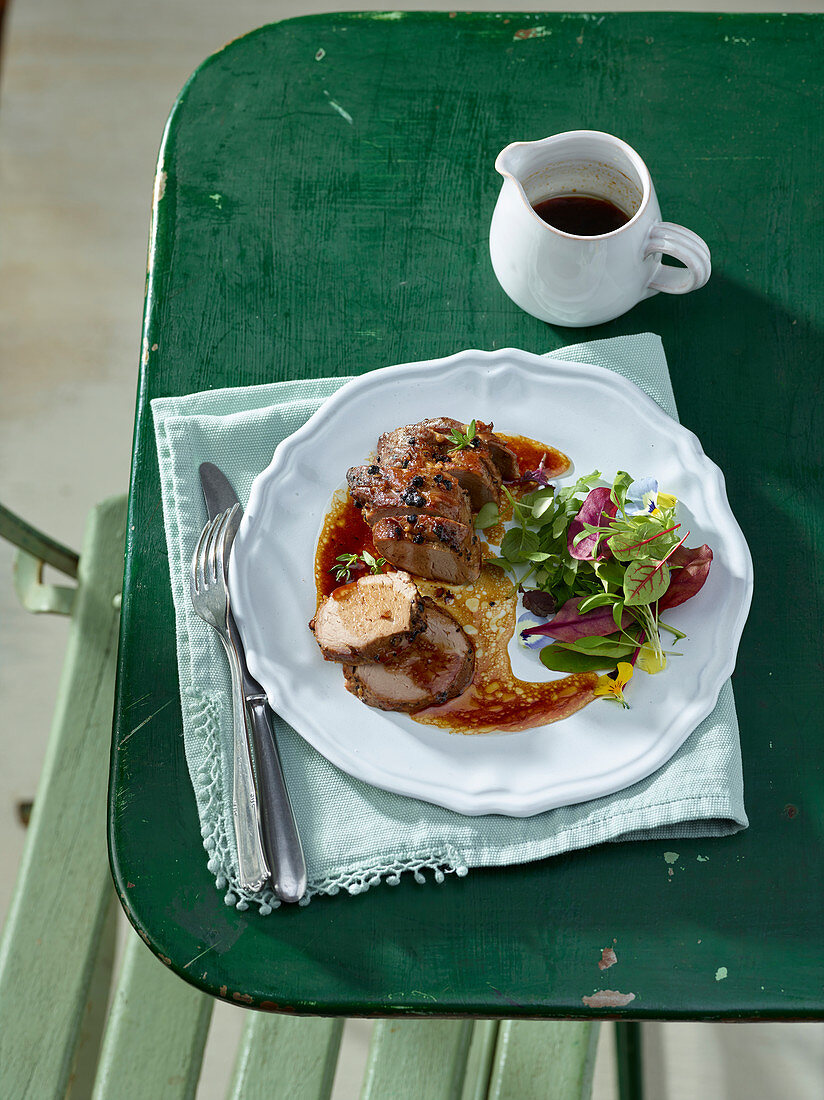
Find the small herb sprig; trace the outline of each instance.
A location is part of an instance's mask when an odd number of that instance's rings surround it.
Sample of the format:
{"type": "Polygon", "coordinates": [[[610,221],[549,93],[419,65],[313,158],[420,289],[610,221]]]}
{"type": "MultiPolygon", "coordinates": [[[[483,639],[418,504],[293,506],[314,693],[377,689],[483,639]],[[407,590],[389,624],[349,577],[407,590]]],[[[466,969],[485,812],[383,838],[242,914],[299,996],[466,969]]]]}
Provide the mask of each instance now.
{"type": "Polygon", "coordinates": [[[331,567],[330,572],[334,573],[335,579],[342,582],[348,582],[351,578],[352,572],[366,567],[372,575],[381,573],[386,562],[384,557],[377,558],[368,551],[363,551],[360,555],[352,553],[338,555],[335,560],[337,564],[331,567]]]}
{"type": "Polygon", "coordinates": [[[454,427],[450,429],[450,440],[453,445],[450,450],[454,453],[473,446],[476,439],[477,430],[475,418],[468,425],[465,433],[454,427]]]}

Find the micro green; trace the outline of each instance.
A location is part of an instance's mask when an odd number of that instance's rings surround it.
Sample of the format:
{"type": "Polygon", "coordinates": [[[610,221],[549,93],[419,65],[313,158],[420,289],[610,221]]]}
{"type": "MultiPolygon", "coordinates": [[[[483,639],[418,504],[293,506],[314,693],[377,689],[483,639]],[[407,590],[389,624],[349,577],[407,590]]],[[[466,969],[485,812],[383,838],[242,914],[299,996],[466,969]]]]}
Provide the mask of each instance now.
{"type": "Polygon", "coordinates": [[[473,446],[477,432],[476,421],[474,418],[467,426],[466,432],[462,432],[460,429],[454,428],[450,429],[450,440],[453,445],[451,451],[456,452],[473,446]]]}
{"type": "Polygon", "coordinates": [[[366,550],[361,555],[350,553],[345,553],[337,556],[335,560],[337,564],[332,566],[329,571],[333,573],[336,580],[344,583],[350,581],[353,572],[362,570],[365,566],[372,575],[381,573],[386,561],[383,557],[377,558],[366,550]]]}

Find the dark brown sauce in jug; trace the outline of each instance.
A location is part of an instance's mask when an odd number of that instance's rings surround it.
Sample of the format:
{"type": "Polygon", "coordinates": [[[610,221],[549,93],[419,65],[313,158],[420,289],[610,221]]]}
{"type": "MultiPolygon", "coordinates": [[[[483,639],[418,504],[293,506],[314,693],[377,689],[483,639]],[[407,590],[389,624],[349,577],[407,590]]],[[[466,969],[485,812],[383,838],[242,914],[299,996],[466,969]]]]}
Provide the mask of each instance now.
{"type": "Polygon", "coordinates": [[[553,227],[567,233],[582,236],[596,236],[611,232],[626,224],[631,219],[625,212],[608,200],[593,196],[580,194],[554,196],[534,204],[533,208],[540,218],[553,227]]]}

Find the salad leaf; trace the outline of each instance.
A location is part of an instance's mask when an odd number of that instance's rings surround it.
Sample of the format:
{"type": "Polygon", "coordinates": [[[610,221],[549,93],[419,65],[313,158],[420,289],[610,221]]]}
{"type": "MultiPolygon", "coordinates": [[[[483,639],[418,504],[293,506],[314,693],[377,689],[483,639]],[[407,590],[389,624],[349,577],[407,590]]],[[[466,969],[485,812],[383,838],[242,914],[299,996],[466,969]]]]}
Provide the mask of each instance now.
{"type": "Polygon", "coordinates": [[[626,606],[648,605],[657,601],[665,594],[670,582],[670,569],[664,561],[647,560],[632,560],[627,566],[624,577],[624,601],[626,606]]]}
{"type": "Polygon", "coordinates": [[[599,544],[603,536],[609,532],[609,521],[617,514],[617,507],[611,499],[611,490],[607,487],[598,487],[591,490],[577,514],[570,523],[567,532],[567,549],[572,558],[586,561],[605,558],[608,552],[605,548],[599,548],[599,544]],[[598,529],[587,534],[589,527],[598,529]]]}
{"type": "Polygon", "coordinates": [[[532,560],[531,555],[539,553],[539,541],[536,533],[524,527],[510,528],[505,535],[500,548],[501,556],[511,563],[517,564],[532,560]]]}
{"type": "Polygon", "coordinates": [[[567,673],[575,673],[608,670],[617,668],[617,659],[598,655],[587,655],[550,645],[541,650],[539,656],[542,663],[548,670],[567,673]]]}
{"type": "Polygon", "coordinates": [[[504,536],[496,563],[507,572],[521,592],[527,580],[535,587],[524,594],[524,609],[541,617],[556,614],[547,622],[521,630],[521,636],[538,652],[545,667],[563,673],[615,669],[617,663],[655,673],[666,668],[667,656],[660,641],[662,630],[679,639],[685,635],[658,617],[661,610],[679,605],[700,590],[706,579],[713,556],[709,546],[687,549],[677,516],[677,498],[659,490],[653,478],[634,480],[631,474],[619,470],[610,487],[597,484],[602,478],[598,470],[559,490],[536,480],[538,486],[517,499],[505,489],[515,525],[504,536]]]}
{"type": "Polygon", "coordinates": [[[556,610],[556,602],[551,593],[538,589],[532,589],[523,593],[522,602],[525,610],[536,616],[543,617],[547,617],[553,614],[556,610]]]}
{"type": "Polygon", "coordinates": [[[607,545],[614,556],[621,561],[630,561],[638,559],[654,557],[661,558],[678,543],[679,539],[676,533],[681,524],[676,524],[667,528],[653,517],[641,516],[634,520],[627,521],[623,527],[617,523],[613,525],[615,532],[607,539],[607,545]]]}
{"type": "Polygon", "coordinates": [[[498,507],[493,501],[489,501],[481,507],[476,516],[474,527],[479,530],[484,530],[497,524],[500,520],[500,515],[498,507]]]}
{"type": "MultiPolygon", "coordinates": [[[[579,606],[583,597],[574,597],[566,602],[555,617],[546,624],[528,628],[521,633],[525,636],[539,634],[550,636],[562,642],[573,642],[580,638],[594,636],[605,636],[615,633],[617,629],[611,606],[599,607],[583,614],[579,614],[579,606]]],[[[621,625],[624,629],[634,621],[629,613],[623,613],[621,625]]]]}
{"type": "Polygon", "coordinates": [[[673,552],[668,561],[673,570],[669,587],[659,602],[659,610],[675,607],[689,599],[698,592],[706,581],[713,558],[713,553],[709,545],[705,544],[697,548],[689,548],[681,546],[673,552]]]}
{"type": "Polygon", "coordinates": [[[556,646],[589,655],[607,656],[616,658],[630,656],[639,647],[636,640],[625,641],[615,640],[612,636],[606,637],[593,636],[579,639],[574,643],[554,642],[556,646]]]}

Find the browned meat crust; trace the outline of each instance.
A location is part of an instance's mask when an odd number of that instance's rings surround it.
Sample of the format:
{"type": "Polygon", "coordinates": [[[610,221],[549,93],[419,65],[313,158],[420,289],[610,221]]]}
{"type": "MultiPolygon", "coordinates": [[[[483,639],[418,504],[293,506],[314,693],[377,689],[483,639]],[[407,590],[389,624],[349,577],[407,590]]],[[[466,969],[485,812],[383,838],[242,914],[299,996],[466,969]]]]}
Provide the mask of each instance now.
{"type": "Polygon", "coordinates": [[[472,515],[468,496],[456,480],[445,475],[439,466],[423,466],[408,470],[372,464],[352,468],[346,473],[350,494],[356,506],[361,508],[364,520],[371,526],[382,518],[422,514],[443,517],[468,526],[472,524],[472,515]]]}
{"type": "Polygon", "coordinates": [[[447,435],[419,424],[403,426],[381,436],[378,441],[377,453],[380,464],[415,471],[422,465],[439,465],[446,476],[457,481],[468,494],[473,511],[477,511],[488,502],[500,503],[502,479],[493,461],[483,449],[474,447],[457,450],[447,435]]]}
{"type": "MultiPolygon", "coordinates": [[[[520,471],[517,456],[493,431],[494,424],[476,421],[476,447],[487,453],[497,468],[499,474],[504,481],[515,481],[520,475],[520,471]]],[[[467,425],[448,416],[438,418],[427,418],[420,422],[422,426],[443,434],[445,438],[449,437],[452,430],[456,429],[462,433],[467,431],[467,425]]]]}
{"type": "Polygon", "coordinates": [[[373,542],[377,552],[398,567],[418,576],[454,584],[465,584],[476,580],[480,574],[481,562],[480,543],[473,527],[440,517],[424,515],[385,518],[377,522],[372,529],[373,542]]]}
{"type": "Polygon", "coordinates": [[[492,424],[476,423],[476,434],[468,447],[456,447],[452,431],[467,432],[467,425],[450,417],[434,417],[381,434],[377,447],[378,461],[372,465],[352,467],[347,473],[350,496],[372,530],[374,547],[389,563],[419,576],[452,584],[467,584],[477,579],[480,571],[480,543],[474,531],[474,514],[489,502],[499,505],[503,480],[518,477],[518,461],[513,451],[492,432],[492,424]]]}
{"type": "Polygon", "coordinates": [[[475,663],[474,646],[458,622],[430,599],[425,598],[427,627],[408,647],[380,664],[343,665],[347,689],[367,705],[385,710],[414,713],[430,706],[441,704],[461,694],[471,684],[475,663]]]}

